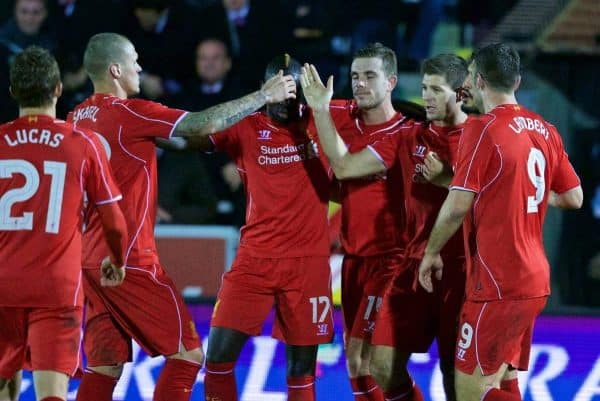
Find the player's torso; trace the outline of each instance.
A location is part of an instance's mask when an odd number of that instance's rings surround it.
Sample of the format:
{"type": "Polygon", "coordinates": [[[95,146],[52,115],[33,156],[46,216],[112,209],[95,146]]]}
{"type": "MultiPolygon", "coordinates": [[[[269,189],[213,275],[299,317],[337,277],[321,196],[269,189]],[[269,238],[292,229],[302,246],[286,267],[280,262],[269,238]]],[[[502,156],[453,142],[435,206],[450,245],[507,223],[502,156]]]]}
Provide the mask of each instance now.
{"type": "MultiPolygon", "coordinates": [[[[407,257],[422,258],[425,246],[440,209],[448,194],[448,190],[428,182],[423,174],[425,167],[425,156],[430,152],[435,152],[441,160],[449,166],[453,165],[455,158],[462,127],[451,128],[435,126],[430,123],[406,136],[403,141],[399,142],[398,156],[402,172],[405,194],[406,234],[409,241],[407,245],[407,257]]],[[[442,252],[443,256],[447,258],[465,257],[461,232],[453,236],[442,252]]]]}
{"type": "MultiPolygon", "coordinates": [[[[342,224],[341,231],[343,247],[346,253],[364,256],[368,256],[393,252],[400,252],[404,250],[404,239],[403,235],[404,223],[403,193],[401,173],[399,166],[392,166],[386,172],[358,179],[341,180],[342,224]]],[[[356,153],[366,148],[373,143],[391,135],[402,135],[401,129],[403,117],[398,115],[386,123],[371,126],[363,124],[354,113],[347,112],[343,113],[333,113],[337,130],[351,153],[356,153]]]]}
{"type": "Polygon", "coordinates": [[[246,225],[242,228],[241,246],[262,254],[287,256],[316,255],[327,255],[329,250],[327,231],[327,209],[330,190],[331,177],[314,132],[310,128],[307,120],[288,126],[277,125],[261,113],[256,113],[244,119],[238,130],[240,137],[239,145],[241,149],[236,161],[247,192],[247,202],[246,225]]]}

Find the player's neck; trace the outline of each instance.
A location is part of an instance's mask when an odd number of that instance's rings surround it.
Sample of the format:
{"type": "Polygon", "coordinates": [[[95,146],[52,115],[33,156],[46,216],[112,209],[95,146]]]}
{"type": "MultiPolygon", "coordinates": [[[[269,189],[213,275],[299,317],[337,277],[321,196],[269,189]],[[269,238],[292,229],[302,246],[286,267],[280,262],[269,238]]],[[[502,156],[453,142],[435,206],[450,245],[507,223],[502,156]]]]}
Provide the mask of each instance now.
{"type": "Polygon", "coordinates": [[[384,102],[379,106],[375,108],[367,109],[361,109],[361,119],[364,124],[369,125],[381,124],[386,122],[392,119],[396,115],[396,111],[393,107],[391,103],[384,102]]]}
{"type": "Polygon", "coordinates": [[[94,94],[104,94],[111,95],[117,97],[121,99],[127,99],[128,97],[127,93],[118,85],[116,85],[112,82],[98,82],[94,84],[94,94]]]}
{"type": "Polygon", "coordinates": [[[54,105],[46,107],[25,107],[19,108],[19,117],[29,116],[34,115],[44,115],[48,116],[52,118],[56,118],[56,111],[54,105]]]}
{"type": "Polygon", "coordinates": [[[509,94],[500,92],[489,91],[483,95],[483,101],[484,111],[486,114],[498,106],[504,104],[518,104],[514,92],[509,94]]]}

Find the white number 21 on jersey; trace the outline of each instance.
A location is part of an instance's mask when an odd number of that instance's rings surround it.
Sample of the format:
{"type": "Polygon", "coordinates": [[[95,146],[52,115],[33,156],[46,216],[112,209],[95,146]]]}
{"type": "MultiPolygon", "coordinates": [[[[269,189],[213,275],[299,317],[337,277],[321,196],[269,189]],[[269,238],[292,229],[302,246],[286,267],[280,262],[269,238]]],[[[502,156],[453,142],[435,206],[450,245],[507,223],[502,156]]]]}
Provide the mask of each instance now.
{"type": "MultiPolygon", "coordinates": [[[[39,187],[40,179],[37,169],[33,164],[25,160],[10,159],[8,160],[0,160],[0,178],[10,178],[15,174],[22,174],[25,178],[25,183],[22,187],[9,190],[0,197],[0,230],[12,231],[23,230],[32,230],[33,226],[33,212],[24,212],[22,216],[14,217],[10,215],[12,206],[14,203],[25,201],[33,197],[36,193],[39,187]]],[[[44,175],[51,175],[51,181],[47,216],[45,230],[48,233],[58,233],[60,224],[66,169],[66,164],[62,162],[44,161],[44,175]]]]}
{"type": "Polygon", "coordinates": [[[538,213],[538,206],[543,200],[545,192],[545,179],[544,174],[546,165],[546,161],[542,152],[536,148],[531,148],[528,158],[527,165],[528,175],[531,182],[535,188],[535,196],[527,196],[527,213],[538,213]]]}

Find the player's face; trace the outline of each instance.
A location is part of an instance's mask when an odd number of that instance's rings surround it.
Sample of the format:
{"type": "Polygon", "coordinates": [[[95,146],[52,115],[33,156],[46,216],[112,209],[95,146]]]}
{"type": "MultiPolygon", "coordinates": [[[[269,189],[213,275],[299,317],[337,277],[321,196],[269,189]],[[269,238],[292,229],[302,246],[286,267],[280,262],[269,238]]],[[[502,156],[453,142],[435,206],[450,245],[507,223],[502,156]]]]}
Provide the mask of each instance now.
{"type": "Polygon", "coordinates": [[[391,93],[395,85],[396,77],[394,76],[387,77],[382,67],[382,60],[378,58],[374,57],[372,58],[357,58],[353,60],[351,67],[351,76],[353,96],[356,101],[359,108],[364,109],[373,109],[381,106],[385,99],[391,99],[391,93]]]}
{"type": "Polygon", "coordinates": [[[284,124],[298,119],[301,115],[300,109],[301,107],[300,102],[296,99],[289,99],[280,103],[270,104],[267,105],[267,115],[272,119],[280,123],[284,124]]]}
{"type": "Polygon", "coordinates": [[[427,119],[431,121],[443,123],[449,115],[454,114],[453,111],[457,108],[456,95],[454,91],[446,81],[445,77],[435,74],[424,74],[422,80],[422,98],[424,103],[427,119]]]}
{"type": "Polygon", "coordinates": [[[134,47],[131,43],[128,43],[125,48],[123,60],[119,65],[120,67],[121,75],[119,80],[122,87],[128,95],[134,95],[140,93],[140,80],[139,73],[143,70],[138,63],[138,55],[134,47]]]}
{"type": "Polygon", "coordinates": [[[468,68],[468,74],[464,82],[462,89],[462,109],[467,113],[482,112],[483,108],[483,103],[481,90],[478,89],[476,83],[476,74],[474,70],[475,68],[473,63],[471,63],[468,68]]]}

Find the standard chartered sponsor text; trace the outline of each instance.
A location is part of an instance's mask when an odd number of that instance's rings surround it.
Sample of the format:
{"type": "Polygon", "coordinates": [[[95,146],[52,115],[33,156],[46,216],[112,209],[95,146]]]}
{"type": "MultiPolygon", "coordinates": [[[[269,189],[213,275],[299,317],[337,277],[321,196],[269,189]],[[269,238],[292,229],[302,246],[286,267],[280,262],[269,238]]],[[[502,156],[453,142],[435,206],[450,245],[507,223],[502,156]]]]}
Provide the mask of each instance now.
{"type": "Polygon", "coordinates": [[[296,145],[288,144],[281,146],[270,146],[264,145],[260,146],[260,154],[258,157],[258,161],[259,165],[271,165],[288,164],[302,161],[306,159],[306,143],[296,145]]]}

